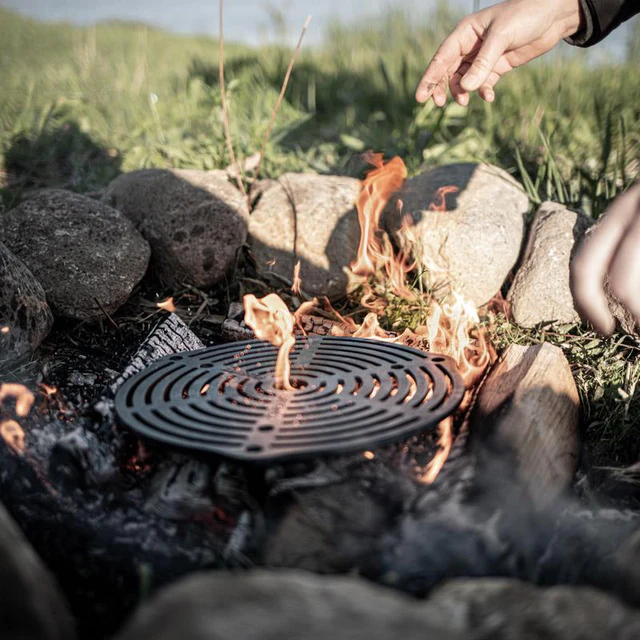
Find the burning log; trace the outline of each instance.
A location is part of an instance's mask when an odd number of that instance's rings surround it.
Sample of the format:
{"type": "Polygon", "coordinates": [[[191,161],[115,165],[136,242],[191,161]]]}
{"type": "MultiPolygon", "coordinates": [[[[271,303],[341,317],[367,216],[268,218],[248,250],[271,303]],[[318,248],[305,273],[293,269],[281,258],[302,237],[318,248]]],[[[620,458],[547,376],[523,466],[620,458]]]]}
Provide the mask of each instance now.
{"type": "Polygon", "coordinates": [[[545,343],[530,347],[512,345],[506,349],[501,360],[490,373],[480,392],[471,422],[470,435],[471,445],[478,453],[481,464],[491,465],[496,456],[513,462],[515,476],[536,506],[546,506],[571,484],[577,466],[580,405],[578,393],[569,365],[561,349],[545,343]]]}

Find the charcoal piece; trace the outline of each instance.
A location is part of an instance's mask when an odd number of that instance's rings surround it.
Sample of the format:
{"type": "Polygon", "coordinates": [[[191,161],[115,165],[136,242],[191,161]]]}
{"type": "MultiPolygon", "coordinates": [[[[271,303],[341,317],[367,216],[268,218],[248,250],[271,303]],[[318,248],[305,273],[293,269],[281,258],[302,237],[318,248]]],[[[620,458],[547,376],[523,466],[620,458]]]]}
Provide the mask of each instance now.
{"type": "Polygon", "coordinates": [[[209,465],[181,455],[173,455],[161,466],[151,482],[150,494],[145,503],[144,507],[146,511],[173,520],[186,520],[197,514],[211,509],[213,505],[210,494],[210,477],[211,471],[209,465]]]}
{"type": "Polygon", "coordinates": [[[78,487],[83,488],[104,484],[113,478],[117,471],[115,458],[109,447],[98,439],[95,434],[80,426],[57,441],[52,450],[49,461],[49,471],[50,477],[54,483],[70,488],[78,487]]]}

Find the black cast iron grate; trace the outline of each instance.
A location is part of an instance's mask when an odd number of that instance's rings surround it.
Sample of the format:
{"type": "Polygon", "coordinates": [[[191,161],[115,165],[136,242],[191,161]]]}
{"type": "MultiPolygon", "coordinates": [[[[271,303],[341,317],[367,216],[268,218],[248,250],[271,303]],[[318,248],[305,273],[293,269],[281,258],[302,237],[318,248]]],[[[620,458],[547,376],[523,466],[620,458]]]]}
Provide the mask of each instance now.
{"type": "Polygon", "coordinates": [[[275,390],[273,373],[278,349],[267,343],[254,340],[221,345],[162,358],[124,383],[116,395],[116,410],[120,421],[144,437],[177,447],[249,461],[268,462],[312,456],[362,451],[403,439],[422,431],[431,430],[458,407],[466,389],[451,359],[392,343],[356,338],[324,336],[298,338],[291,354],[291,376],[296,389],[291,391],[275,390]]]}

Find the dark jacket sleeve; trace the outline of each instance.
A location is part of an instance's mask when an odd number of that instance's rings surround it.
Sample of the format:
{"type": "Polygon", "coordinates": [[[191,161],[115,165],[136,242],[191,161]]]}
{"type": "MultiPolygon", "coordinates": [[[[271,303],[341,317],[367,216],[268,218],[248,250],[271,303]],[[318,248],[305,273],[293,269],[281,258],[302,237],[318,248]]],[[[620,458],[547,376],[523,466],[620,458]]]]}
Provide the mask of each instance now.
{"type": "Polygon", "coordinates": [[[629,19],[636,14],[640,13],[640,0],[580,0],[583,17],[582,26],[578,32],[566,40],[568,43],[583,47],[589,47],[601,41],[606,37],[623,22],[629,19]]]}

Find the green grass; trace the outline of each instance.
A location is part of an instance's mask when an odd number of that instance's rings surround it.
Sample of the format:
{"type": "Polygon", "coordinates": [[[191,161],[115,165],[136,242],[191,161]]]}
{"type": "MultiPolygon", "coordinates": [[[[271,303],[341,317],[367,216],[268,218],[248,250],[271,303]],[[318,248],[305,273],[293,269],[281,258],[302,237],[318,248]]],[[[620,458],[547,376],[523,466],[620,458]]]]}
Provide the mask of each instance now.
{"type": "MultiPolygon", "coordinates": [[[[265,157],[264,176],[277,176],[287,170],[360,175],[359,153],[367,148],[403,156],[412,174],[424,166],[464,160],[483,160],[501,165],[523,183],[534,205],[549,198],[579,207],[595,217],[640,173],[640,76],[637,72],[640,32],[637,26],[625,63],[588,66],[580,53],[549,56],[505,77],[498,86],[494,106],[473,98],[468,109],[451,104],[444,110],[416,105],[413,90],[429,57],[458,18],[442,1],[434,15],[420,25],[399,11],[390,13],[376,28],[335,24],[329,29],[322,48],[303,48],[265,157]]],[[[118,173],[144,167],[222,168],[229,163],[224,143],[217,72],[218,48],[214,39],[173,35],[140,25],[110,24],[89,28],[41,24],[0,9],[0,206],[13,207],[27,188],[59,185],[82,193],[101,189],[118,173]]],[[[640,437],[637,344],[627,339],[602,340],[575,328],[557,332],[526,332],[504,322],[495,337],[502,342],[546,339],[560,344],[571,361],[584,403],[591,451],[597,464],[636,462],[640,437]]],[[[229,43],[226,50],[231,127],[237,154],[243,158],[257,152],[291,54],[289,46],[268,46],[258,50],[229,43]]]]}

